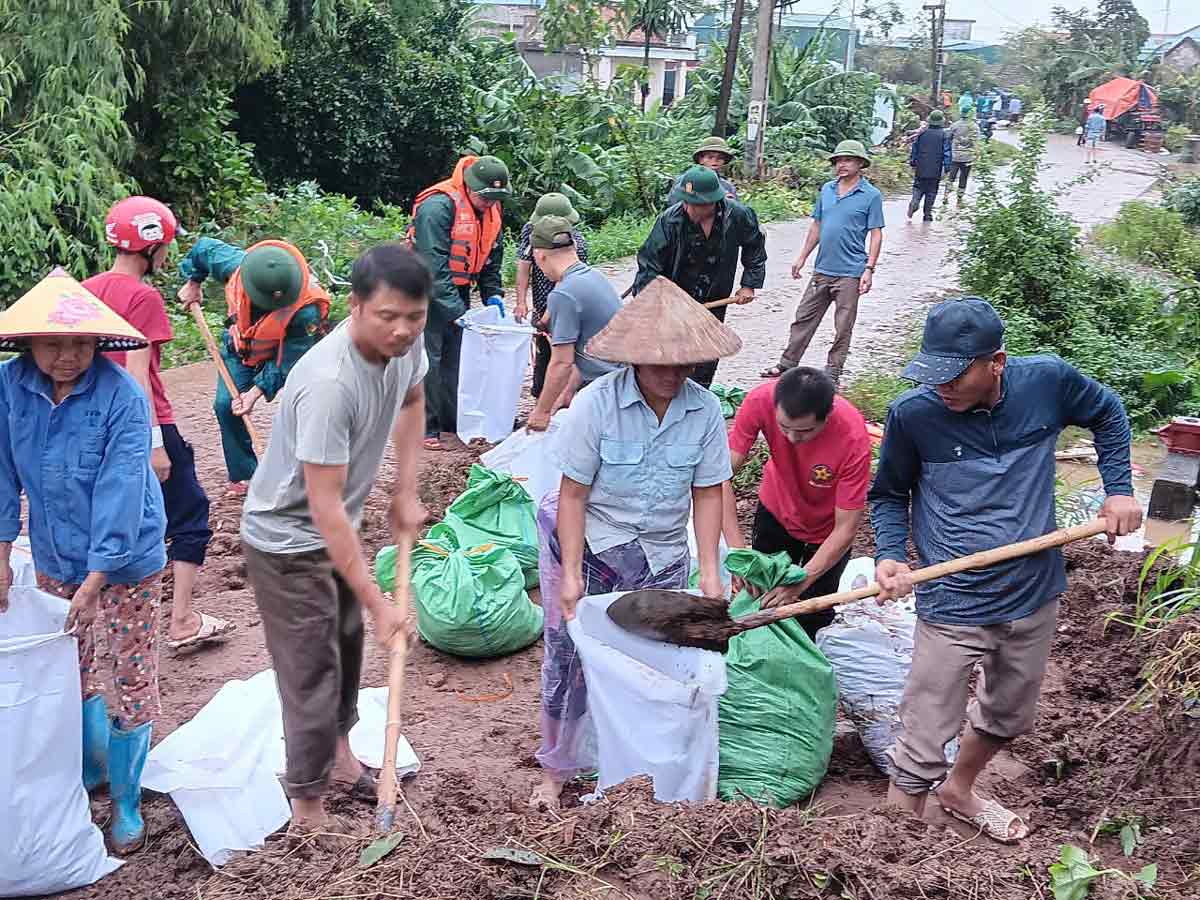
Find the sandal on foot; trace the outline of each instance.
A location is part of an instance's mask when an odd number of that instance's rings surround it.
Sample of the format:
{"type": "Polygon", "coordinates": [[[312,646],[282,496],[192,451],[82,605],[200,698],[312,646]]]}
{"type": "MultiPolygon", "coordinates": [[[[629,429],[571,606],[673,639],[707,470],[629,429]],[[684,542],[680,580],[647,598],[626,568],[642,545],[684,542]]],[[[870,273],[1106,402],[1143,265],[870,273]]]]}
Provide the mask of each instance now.
{"type": "Polygon", "coordinates": [[[938,796],[939,803],[947,814],[953,818],[980,830],[986,836],[1002,844],[1015,844],[1027,837],[1029,832],[1027,824],[1016,814],[1008,810],[992,799],[981,799],[982,805],[981,811],[972,817],[946,806],[938,796]],[[1016,835],[1011,834],[1010,830],[1014,822],[1019,823],[1020,829],[1016,835]]]}
{"type": "Polygon", "coordinates": [[[426,436],[423,440],[423,448],[428,451],[441,451],[445,449],[437,436],[426,436]]]}
{"type": "Polygon", "coordinates": [[[374,802],[378,799],[378,780],[369,772],[365,770],[354,783],[338,781],[334,780],[333,784],[353,799],[374,802]]]}
{"type": "Polygon", "coordinates": [[[208,643],[222,640],[236,629],[236,624],[204,613],[200,613],[201,624],[195,635],[179,640],[168,640],[167,645],[170,650],[176,651],[208,643]]]}
{"type": "Polygon", "coordinates": [[[787,370],[787,367],[776,364],[759,373],[759,377],[765,379],[769,379],[781,377],[787,370]]]}

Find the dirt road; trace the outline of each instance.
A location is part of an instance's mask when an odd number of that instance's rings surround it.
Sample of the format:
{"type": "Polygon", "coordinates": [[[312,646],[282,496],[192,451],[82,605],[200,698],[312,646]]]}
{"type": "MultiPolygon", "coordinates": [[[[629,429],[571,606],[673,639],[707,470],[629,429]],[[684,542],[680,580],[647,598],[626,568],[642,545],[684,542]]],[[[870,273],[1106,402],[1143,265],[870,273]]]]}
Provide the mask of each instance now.
{"type": "MultiPolygon", "coordinates": [[[[537,645],[505,659],[477,662],[451,658],[422,645],[410,657],[404,729],[424,765],[409,794],[418,810],[426,810],[448,783],[456,784],[453,797],[475,796],[480,807],[503,811],[488,822],[525,820],[518,812],[534,779],[541,648],[537,645]]],[[[237,535],[240,502],[222,498],[225,478],[217,429],[210,408],[215,376],[208,364],[167,371],[163,380],[174,401],[180,430],[193,443],[202,481],[212,497],[215,538],[199,581],[198,608],[232,619],[239,629],[226,644],[184,656],[163,655],[161,678],[164,712],[154,731],[157,741],[194,715],[227,680],[248,677],[270,666],[259,617],[247,585],[237,535]]],[[[954,265],[950,257],[955,216],[926,225],[905,223],[903,200],[888,200],[884,255],[875,289],[863,302],[850,361],[851,372],[899,358],[897,343],[906,333],[904,321],[953,285],[954,265]]],[[[1054,726],[1047,736],[1031,739],[990,776],[989,786],[1010,802],[1054,821],[1053,839],[1092,827],[1102,811],[1093,804],[1054,787],[1050,794],[1066,805],[1066,815],[1041,805],[1042,770],[1053,741],[1068,741],[1120,700],[1123,686],[1103,687],[1105,654],[1079,671],[1061,661],[1053,664],[1045,702],[1054,726]],[[1070,712],[1084,702],[1106,704],[1102,709],[1070,712]]],[[[757,383],[757,371],[775,360],[804,283],[792,281],[787,269],[809,223],[802,221],[768,227],[770,262],[767,287],[757,304],[732,310],[730,321],[746,341],[744,353],[723,365],[718,379],[747,386],[757,383]]],[[[149,847],[117,873],[81,895],[88,898],[197,897],[197,885],[212,873],[190,845],[180,819],[168,797],[148,798],[149,847]]],[[[816,799],[823,815],[865,814],[881,802],[886,783],[869,765],[857,739],[843,735],[835,750],[829,777],[816,799]]],[[[1088,186],[1070,190],[1063,203],[1085,223],[1113,214],[1121,199],[1138,195],[1149,187],[1153,176],[1119,152],[1121,162],[1088,186]]],[[[426,454],[421,471],[421,495],[436,517],[463,487],[471,455],[426,454]]],[[[386,542],[385,511],[390,469],[385,466],[381,484],[369,502],[361,536],[371,555],[386,542]]],[[[1079,173],[1082,159],[1065,140],[1053,140],[1046,176],[1061,180],[1079,173]]],[[[372,686],[385,684],[386,655],[371,645],[362,683],[372,686]]],[[[1115,564],[1122,576],[1103,581],[1110,602],[1122,602],[1122,587],[1137,570],[1136,561],[1115,564]]],[[[1063,650],[1076,661],[1086,659],[1084,633],[1072,631],[1063,650]]],[[[819,334],[806,360],[818,364],[830,338],[828,325],[819,334]]],[[[1099,590],[1100,576],[1084,578],[1078,603],[1089,603],[1099,590]]],[[[986,857],[1007,870],[1018,864],[1001,850],[986,845],[986,857]]],[[[633,272],[627,265],[611,268],[611,278],[623,289],[633,272]]],[[[254,418],[266,434],[272,409],[262,403],[254,418]]],[[[937,841],[917,836],[914,847],[931,849],[937,841]]],[[[528,889],[522,894],[470,893],[478,897],[532,895],[528,889]]],[[[1043,840],[1033,853],[1040,861],[1048,851],[1043,840]]],[[[96,804],[97,818],[103,820],[105,805],[96,804]]],[[[359,806],[354,814],[365,817],[368,807],[359,806]]],[[[975,861],[965,871],[987,868],[975,861]]]]}

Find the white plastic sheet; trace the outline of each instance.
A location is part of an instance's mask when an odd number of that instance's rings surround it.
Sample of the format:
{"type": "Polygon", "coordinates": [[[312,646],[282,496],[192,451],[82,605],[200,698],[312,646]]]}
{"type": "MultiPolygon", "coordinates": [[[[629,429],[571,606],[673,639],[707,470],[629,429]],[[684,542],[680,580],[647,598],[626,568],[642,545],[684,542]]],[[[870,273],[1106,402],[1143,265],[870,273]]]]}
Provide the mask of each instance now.
{"type": "Polygon", "coordinates": [[[487,306],[473,308],[456,321],[464,328],[460,360],[457,427],[459,437],[464,441],[481,438],[491,442],[501,441],[512,433],[519,395],[530,363],[530,345],[534,330],[531,326],[501,316],[498,307],[487,306]]]}
{"type": "Polygon", "coordinates": [[[537,509],[546,495],[559,490],[562,473],[554,458],[552,451],[553,444],[561,430],[567,411],[562,409],[552,419],[546,432],[531,432],[521,429],[507,437],[499,444],[481,456],[480,461],[485,467],[523,479],[521,483],[532,498],[537,509]]]}
{"type": "MultiPolygon", "coordinates": [[[[82,711],[76,638],[61,633],[69,604],[29,586],[17,585],[9,590],[9,610],[0,615],[0,898],[51,894],[91,885],[120,866],[120,862],[107,856],[102,834],[91,820],[88,799],[82,781],[82,711]]],[[[14,576],[21,577],[17,552],[13,553],[14,576]]]]}
{"type": "Polygon", "coordinates": [[[716,795],[719,753],[718,740],[718,699],[727,689],[724,658],[715,652],[681,647],[637,637],[612,624],[606,608],[622,594],[616,593],[584,597],[568,630],[580,654],[588,687],[588,713],[595,731],[600,792],[635,775],[649,775],[653,780],[656,799],[664,802],[712,800],[716,795]]]}
{"type": "MultiPolygon", "coordinates": [[[[171,734],[150,752],[144,772],[143,787],[171,795],[184,817],[201,853],[214,866],[223,865],[238,851],[258,849],[266,838],[290,819],[290,807],[279,780],[286,762],[281,713],[273,670],[266,670],[245,681],[228,681],[194,718],[171,734]]],[[[359,699],[359,721],[350,734],[351,750],[366,766],[381,767],[386,719],[386,688],[363,689],[359,699]]],[[[401,737],[396,768],[400,777],[416,773],[421,766],[408,742],[401,737]]]]}

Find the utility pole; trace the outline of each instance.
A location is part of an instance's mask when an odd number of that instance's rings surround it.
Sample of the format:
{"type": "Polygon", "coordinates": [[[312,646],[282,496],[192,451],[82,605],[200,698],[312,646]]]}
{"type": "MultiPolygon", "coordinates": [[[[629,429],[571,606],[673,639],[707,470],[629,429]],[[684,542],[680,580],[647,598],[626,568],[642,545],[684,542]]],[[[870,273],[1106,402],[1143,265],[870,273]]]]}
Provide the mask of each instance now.
{"type": "Polygon", "coordinates": [[[751,83],[751,93],[747,121],[746,175],[751,178],[757,178],[761,172],[765,132],[769,65],[773,12],[773,0],[759,0],[751,83]]]}
{"type": "Polygon", "coordinates": [[[851,0],[850,23],[847,40],[845,59],[845,72],[853,71],[855,50],[856,28],[856,0],[851,0]]]}
{"type": "Polygon", "coordinates": [[[715,120],[714,135],[724,138],[728,133],[728,111],[733,83],[736,77],[742,22],[744,15],[744,0],[735,0],[732,19],[730,20],[723,74],[715,120]]]}
{"type": "Polygon", "coordinates": [[[945,14],[945,2],[937,4],[925,4],[922,9],[929,12],[930,17],[931,39],[931,107],[937,109],[941,107],[942,54],[945,14]]]}
{"type": "Polygon", "coordinates": [[[1164,34],[1170,34],[1170,24],[1171,4],[1170,0],[1165,0],[1163,30],[1164,34]]]}

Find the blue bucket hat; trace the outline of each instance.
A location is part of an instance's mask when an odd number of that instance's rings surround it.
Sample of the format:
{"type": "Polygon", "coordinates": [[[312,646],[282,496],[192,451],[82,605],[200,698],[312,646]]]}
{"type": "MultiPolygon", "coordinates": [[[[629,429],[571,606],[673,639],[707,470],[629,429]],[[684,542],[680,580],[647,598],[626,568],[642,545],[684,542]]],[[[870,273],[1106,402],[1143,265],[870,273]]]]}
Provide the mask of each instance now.
{"type": "Polygon", "coordinates": [[[978,296],[943,301],[932,308],[927,317],[920,351],[903,371],[902,376],[911,381],[934,386],[948,383],[961,375],[975,359],[989,355],[1001,349],[1004,343],[1004,323],[990,303],[978,296]]]}

